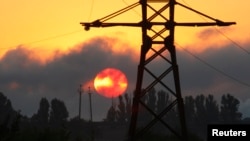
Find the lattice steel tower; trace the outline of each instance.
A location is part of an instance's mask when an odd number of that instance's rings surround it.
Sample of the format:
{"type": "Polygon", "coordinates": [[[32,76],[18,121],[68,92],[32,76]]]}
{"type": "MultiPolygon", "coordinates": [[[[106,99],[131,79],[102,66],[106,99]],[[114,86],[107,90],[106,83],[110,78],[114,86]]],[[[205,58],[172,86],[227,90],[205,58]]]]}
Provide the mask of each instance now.
{"type": "Polygon", "coordinates": [[[180,140],[185,141],[187,140],[187,131],[185,118],[184,105],[181,93],[179,73],[176,57],[176,51],[174,41],[175,27],[178,26],[228,26],[236,22],[224,22],[197,11],[174,0],[140,0],[140,1],[109,15],[90,23],[86,23],[82,22],[81,24],[87,31],[91,27],[99,27],[122,26],[127,26],[140,27],[142,32],[142,41],[139,65],[138,67],[136,87],[132,107],[132,112],[129,130],[129,140],[134,141],[138,139],[158,122],[164,126],[172,133],[177,136],[180,140]],[[144,98],[154,86],[159,85],[171,94],[173,98],[171,102],[164,106],[162,110],[157,112],[151,107],[146,104],[144,98]],[[177,5],[194,12],[212,21],[213,22],[204,22],[180,23],[176,22],[174,18],[176,5],[177,5]],[[106,21],[140,5],[141,6],[142,20],[137,23],[126,22],[120,23],[108,23],[106,21]],[[163,119],[173,108],[177,108],[180,128],[178,129],[171,127],[167,121],[163,119]],[[141,108],[142,108],[150,113],[151,117],[149,121],[138,128],[138,114],[142,111],[141,108]],[[162,70],[155,70],[152,65],[156,59],[162,59],[165,63],[162,70]],[[144,78],[146,75],[151,77],[152,81],[148,84],[145,84],[144,78]],[[158,10],[150,5],[155,2],[159,3],[158,10]],[[171,81],[171,84],[165,81],[171,81]],[[150,16],[148,11],[148,10],[150,10],[150,16]]]}

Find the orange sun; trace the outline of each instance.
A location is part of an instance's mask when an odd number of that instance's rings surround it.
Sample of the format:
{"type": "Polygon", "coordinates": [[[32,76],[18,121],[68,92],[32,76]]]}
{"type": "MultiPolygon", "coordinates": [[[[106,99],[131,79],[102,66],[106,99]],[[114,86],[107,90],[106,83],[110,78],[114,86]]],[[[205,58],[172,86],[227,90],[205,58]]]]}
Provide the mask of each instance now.
{"type": "Polygon", "coordinates": [[[112,98],[117,97],[121,95],[125,92],[126,89],[128,84],[127,83],[127,79],[124,73],[117,69],[111,68],[107,68],[98,73],[96,77],[95,76],[94,85],[95,89],[99,94],[108,98],[112,98]]]}

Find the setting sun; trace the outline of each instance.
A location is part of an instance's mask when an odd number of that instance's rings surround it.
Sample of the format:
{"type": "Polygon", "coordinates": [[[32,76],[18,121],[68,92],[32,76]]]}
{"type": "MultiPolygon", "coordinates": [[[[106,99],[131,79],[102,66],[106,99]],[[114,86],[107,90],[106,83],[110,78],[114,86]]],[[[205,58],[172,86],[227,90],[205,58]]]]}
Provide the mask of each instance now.
{"type": "Polygon", "coordinates": [[[94,82],[94,86],[97,92],[101,95],[108,98],[112,98],[117,97],[123,94],[125,91],[127,87],[127,79],[124,73],[123,74],[120,70],[112,68],[107,68],[99,72],[95,78],[94,82]]]}

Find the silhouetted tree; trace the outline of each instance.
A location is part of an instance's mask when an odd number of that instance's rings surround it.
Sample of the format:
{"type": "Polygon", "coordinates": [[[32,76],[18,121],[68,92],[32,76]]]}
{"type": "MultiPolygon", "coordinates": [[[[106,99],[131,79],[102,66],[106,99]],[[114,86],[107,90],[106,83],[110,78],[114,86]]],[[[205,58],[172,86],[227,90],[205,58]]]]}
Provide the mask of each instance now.
{"type": "Polygon", "coordinates": [[[20,114],[13,109],[12,106],[11,102],[1,91],[0,94],[0,141],[3,140],[11,140],[12,136],[14,136],[14,135],[19,129],[20,114]]]}
{"type": "Polygon", "coordinates": [[[195,99],[196,113],[196,121],[203,125],[205,122],[206,124],[206,116],[205,101],[205,96],[203,95],[198,95],[198,97],[197,95],[195,99]]]}
{"type": "Polygon", "coordinates": [[[206,118],[208,123],[211,123],[218,122],[219,118],[219,108],[217,102],[212,95],[208,95],[208,97],[206,97],[206,101],[205,106],[206,108],[207,118],[206,118]]]}
{"type": "Polygon", "coordinates": [[[132,108],[131,101],[130,97],[129,97],[128,93],[126,93],[122,96],[119,96],[119,102],[117,106],[118,108],[117,112],[116,110],[117,116],[117,120],[121,122],[128,122],[130,117],[132,108]]]}
{"type": "Polygon", "coordinates": [[[117,106],[118,107],[117,114],[117,121],[121,122],[125,122],[126,120],[126,109],[125,104],[123,100],[123,97],[121,96],[118,97],[119,101],[119,102],[117,106]]]}
{"type": "MultiPolygon", "coordinates": [[[[146,95],[145,95],[143,100],[141,101],[144,101],[145,105],[151,110],[154,112],[155,112],[156,108],[156,92],[155,88],[151,88],[153,89],[150,89],[146,95]]],[[[153,117],[147,109],[143,109],[145,108],[142,106],[144,108],[140,108],[142,109],[142,120],[147,121],[151,120],[153,117]]]]}
{"type": "Polygon", "coordinates": [[[162,90],[160,90],[157,94],[157,98],[156,109],[157,113],[163,112],[161,111],[166,107],[169,102],[169,94],[168,94],[162,90]]]}
{"type": "Polygon", "coordinates": [[[185,107],[184,105],[186,116],[185,114],[186,118],[186,119],[188,127],[194,126],[195,120],[195,113],[196,115],[195,106],[195,98],[194,100],[193,96],[186,96],[185,99],[185,107]]]}
{"type": "MultiPolygon", "coordinates": [[[[160,90],[160,92],[159,90],[157,94],[156,111],[157,115],[158,115],[163,112],[165,112],[165,114],[162,118],[166,123],[167,121],[167,124],[173,128],[178,126],[177,123],[177,118],[176,107],[172,107],[171,109],[168,108],[173,101],[172,100],[170,97],[169,93],[165,92],[167,91],[160,90]]],[[[164,132],[166,131],[164,126],[159,126],[162,124],[157,124],[158,132],[164,132]]]]}
{"type": "Polygon", "coordinates": [[[49,120],[49,108],[50,106],[48,100],[46,98],[42,98],[40,101],[40,105],[37,113],[32,116],[32,121],[40,127],[43,127],[47,125],[49,120]]]}
{"type": "Polygon", "coordinates": [[[111,122],[115,122],[116,120],[116,111],[114,105],[113,107],[113,103],[112,105],[109,109],[107,113],[107,115],[105,119],[104,120],[104,121],[111,122]]]}
{"type": "Polygon", "coordinates": [[[9,126],[10,124],[10,123],[16,114],[17,113],[13,110],[11,102],[1,91],[0,93],[0,114],[1,112],[0,117],[0,125],[2,124],[6,124],[6,126],[9,126]],[[6,119],[8,119],[8,122],[6,123],[6,119]]]}
{"type": "Polygon", "coordinates": [[[205,104],[205,96],[201,94],[201,95],[196,96],[195,99],[195,106],[196,112],[195,117],[194,121],[195,119],[195,131],[193,132],[197,133],[200,137],[204,138],[206,134],[207,117],[206,109],[205,104]]]}
{"type": "Polygon", "coordinates": [[[156,99],[157,101],[156,96],[156,92],[155,88],[151,88],[153,89],[150,89],[147,95],[147,104],[149,108],[153,111],[157,110],[156,109],[156,99]]]}
{"type": "Polygon", "coordinates": [[[52,125],[56,125],[57,126],[62,125],[66,122],[69,115],[66,107],[63,101],[61,101],[57,99],[53,99],[51,102],[50,120],[50,122],[52,125]]]}
{"type": "Polygon", "coordinates": [[[127,93],[122,96],[119,96],[118,99],[118,105],[116,106],[113,105],[115,104],[112,104],[108,111],[107,115],[105,119],[105,121],[111,121],[115,122],[113,121],[124,122],[128,122],[129,119],[131,114],[132,106],[131,108],[132,104],[131,106],[131,100],[127,93]]]}
{"type": "Polygon", "coordinates": [[[242,115],[243,114],[238,111],[238,109],[240,104],[239,100],[232,96],[233,95],[228,94],[224,95],[223,95],[221,99],[221,111],[220,115],[223,122],[230,122],[228,123],[239,122],[241,119],[242,115]]]}
{"type": "Polygon", "coordinates": [[[126,106],[126,121],[129,121],[131,115],[132,109],[132,101],[128,94],[129,93],[125,93],[124,95],[126,106]]]}

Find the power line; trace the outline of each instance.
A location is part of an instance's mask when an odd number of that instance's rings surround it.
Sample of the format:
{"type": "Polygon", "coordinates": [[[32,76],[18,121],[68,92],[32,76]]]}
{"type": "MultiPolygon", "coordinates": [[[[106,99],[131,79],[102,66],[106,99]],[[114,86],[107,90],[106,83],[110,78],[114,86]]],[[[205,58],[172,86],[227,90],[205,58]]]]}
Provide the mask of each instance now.
{"type": "MultiPolygon", "coordinates": [[[[245,52],[249,55],[250,55],[250,51],[249,51],[242,46],[238,43],[232,39],[224,33],[219,30],[218,28],[214,27],[213,27],[215,30],[227,39],[237,47],[241,49],[241,50],[245,52]]],[[[190,7],[192,7],[184,0],[182,0],[184,3],[190,7]]],[[[207,22],[207,20],[203,17],[199,15],[203,20],[207,22]]]]}
{"type": "Polygon", "coordinates": [[[90,13],[88,18],[88,22],[89,21],[92,15],[93,11],[94,4],[94,0],[91,1],[90,9],[90,13]]]}
{"type": "Polygon", "coordinates": [[[175,41],[175,45],[176,44],[181,48],[187,53],[202,63],[207,66],[211,69],[212,69],[217,72],[229,78],[234,81],[238,82],[240,84],[250,88],[250,84],[249,84],[238,79],[237,78],[230,75],[221,70],[210,64],[204,60],[194,54],[188,50],[181,46],[177,43],[175,41]]]}
{"type": "MultiPolygon", "coordinates": [[[[176,44],[189,54],[199,61],[201,62],[210,68],[223,75],[241,84],[242,85],[249,87],[250,87],[250,84],[249,84],[238,79],[226,73],[212,65],[205,61],[200,58],[192,53],[186,49],[182,47],[176,43],[176,44]]],[[[218,29],[214,27],[217,31],[218,32],[233,43],[235,45],[247,53],[250,54],[250,52],[248,51],[237,43],[238,42],[233,41],[233,40],[223,33],[218,29]]],[[[185,4],[189,6],[190,5],[186,2],[184,1],[186,0],[182,0],[185,4]]],[[[127,5],[128,5],[126,1],[124,0],[122,1],[127,5]]],[[[138,15],[140,15],[139,13],[135,11],[138,15]]],[[[205,20],[201,15],[202,19],[204,19],[206,22],[206,18],[205,20]]]]}
{"type": "MultiPolygon", "coordinates": [[[[141,14],[137,11],[134,9],[132,9],[136,15],[137,14],[140,18],[141,16],[141,14]]],[[[128,7],[129,4],[124,0],[123,1],[128,7]]]]}
{"type": "MultiPolygon", "coordinates": [[[[232,42],[235,46],[239,48],[245,52],[250,55],[250,51],[249,51],[243,47],[238,43],[232,39],[227,35],[219,30],[218,28],[214,27],[212,27],[216,29],[215,30],[227,39],[232,42]]],[[[182,0],[184,3],[190,7],[192,7],[184,0],[182,0]]],[[[133,10],[137,15],[141,16],[138,12],[133,9],[133,10]]],[[[207,20],[203,17],[200,15],[199,15],[203,20],[207,22],[207,20]]],[[[129,4],[124,0],[122,1],[127,5],[129,4]]]]}
{"type": "MultiPolygon", "coordinates": [[[[176,43],[179,47],[180,47],[186,52],[201,62],[206,65],[210,68],[227,77],[245,86],[250,87],[250,84],[249,84],[238,79],[224,72],[217,68],[205,61],[200,58],[186,49],[176,43]]],[[[49,37],[35,41],[30,42],[24,44],[33,44],[46,41],[49,40],[51,40],[65,36],[66,36],[77,33],[83,31],[82,28],[81,30],[77,30],[70,32],[49,37]]],[[[235,45],[247,53],[250,54],[250,52],[244,48],[236,42],[230,38],[225,34],[220,31],[219,29],[215,28],[218,33],[219,33],[229,40],[235,45]]],[[[92,0],[91,11],[89,18],[90,18],[93,8],[93,6],[94,0],[92,0]]],[[[15,48],[13,47],[3,47],[0,49],[15,48]]],[[[184,3],[188,5],[184,0],[182,0],[184,3]]],[[[122,1],[126,4],[127,4],[124,0],[122,1]]],[[[202,18],[206,21],[203,17],[202,18]]],[[[136,13],[138,14],[137,11],[136,13]]]]}
{"type": "MultiPolygon", "coordinates": [[[[83,31],[82,28],[81,30],[77,30],[61,34],[60,34],[53,36],[41,39],[34,41],[29,42],[27,43],[23,43],[26,44],[33,44],[46,41],[48,40],[52,40],[58,38],[66,36],[77,33],[83,31]]],[[[94,4],[94,0],[92,0],[90,7],[90,13],[88,19],[89,21],[92,15],[94,4]]],[[[9,49],[16,48],[16,46],[11,46],[13,47],[1,47],[0,49],[9,49]]]]}
{"type": "Polygon", "coordinates": [[[53,36],[39,40],[28,43],[26,44],[32,44],[42,42],[49,40],[50,40],[54,39],[59,38],[70,35],[83,31],[82,28],[81,30],[77,30],[70,32],[66,33],[53,36]]]}
{"type": "Polygon", "coordinates": [[[232,39],[224,33],[219,30],[218,28],[214,27],[218,33],[219,33],[227,39],[232,42],[235,46],[239,48],[245,52],[250,55],[250,51],[247,50],[238,43],[232,39]]]}
{"type": "MultiPolygon", "coordinates": [[[[26,44],[33,44],[46,41],[51,40],[58,38],[59,38],[70,35],[80,32],[84,31],[82,29],[80,30],[76,30],[71,32],[60,34],[53,36],[38,40],[29,42],[27,43],[23,43],[26,44]]],[[[4,47],[0,48],[1,49],[7,49],[16,48],[16,46],[11,46],[13,47],[4,47]]]]}

